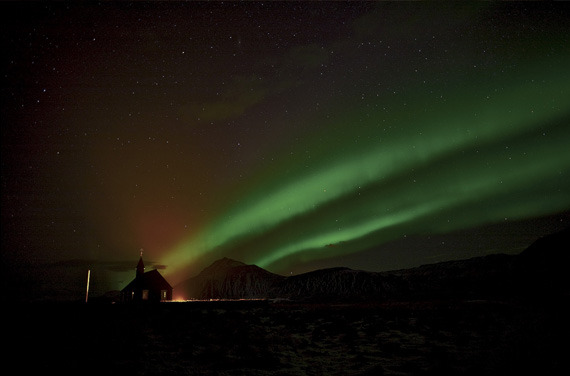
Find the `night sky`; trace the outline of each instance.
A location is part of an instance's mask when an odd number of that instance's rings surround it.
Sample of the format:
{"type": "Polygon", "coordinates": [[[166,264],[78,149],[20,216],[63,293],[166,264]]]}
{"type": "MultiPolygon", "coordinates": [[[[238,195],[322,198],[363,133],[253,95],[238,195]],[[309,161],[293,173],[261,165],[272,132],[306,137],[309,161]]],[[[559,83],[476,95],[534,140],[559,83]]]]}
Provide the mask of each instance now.
{"type": "Polygon", "coordinates": [[[378,272],[500,252],[518,253],[538,237],[570,226],[570,14],[569,4],[293,2],[142,3],[112,2],[79,4],[1,3],[2,53],[1,115],[2,139],[2,277],[10,289],[39,298],[73,296],[84,289],[87,269],[92,269],[92,289],[103,292],[124,287],[132,279],[141,249],[148,269],[157,267],[174,286],[219,258],[229,257],[286,275],[337,265],[378,272]]]}

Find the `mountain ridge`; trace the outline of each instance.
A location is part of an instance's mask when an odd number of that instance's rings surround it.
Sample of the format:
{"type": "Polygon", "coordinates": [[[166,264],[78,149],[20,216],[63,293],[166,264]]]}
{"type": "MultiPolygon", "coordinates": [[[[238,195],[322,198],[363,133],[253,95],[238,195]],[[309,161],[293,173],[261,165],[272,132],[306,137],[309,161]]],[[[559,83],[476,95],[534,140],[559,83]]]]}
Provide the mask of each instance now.
{"type": "Polygon", "coordinates": [[[285,277],[270,272],[255,265],[248,265],[242,262],[225,257],[216,261],[204,269],[196,276],[183,281],[175,287],[178,291],[182,290],[186,298],[191,299],[248,299],[265,298],[270,288],[277,280],[285,277]]]}
{"type": "Polygon", "coordinates": [[[255,265],[250,265],[225,257],[216,261],[201,271],[197,276],[190,278],[175,286],[175,290],[181,290],[187,299],[282,299],[298,301],[353,301],[419,299],[499,299],[517,296],[546,296],[559,293],[568,293],[569,279],[563,271],[569,261],[570,233],[569,229],[537,239],[518,255],[497,254],[423,265],[413,268],[382,272],[372,272],[341,267],[320,269],[289,277],[272,273],[255,265]]]}

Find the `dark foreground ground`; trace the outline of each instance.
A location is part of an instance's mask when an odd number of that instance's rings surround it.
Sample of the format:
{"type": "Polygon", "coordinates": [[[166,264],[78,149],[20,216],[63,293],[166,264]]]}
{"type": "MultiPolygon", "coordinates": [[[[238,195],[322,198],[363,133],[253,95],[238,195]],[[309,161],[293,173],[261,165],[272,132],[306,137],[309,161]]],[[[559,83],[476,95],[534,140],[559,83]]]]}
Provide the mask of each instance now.
{"type": "Polygon", "coordinates": [[[33,304],[8,307],[3,341],[9,350],[3,352],[4,368],[17,370],[16,374],[173,375],[416,375],[469,374],[476,375],[529,373],[555,375],[569,370],[570,313],[562,301],[545,300],[540,302],[491,302],[487,301],[455,302],[399,302],[376,304],[303,304],[256,302],[207,302],[167,303],[151,306],[87,304],[33,304]]]}

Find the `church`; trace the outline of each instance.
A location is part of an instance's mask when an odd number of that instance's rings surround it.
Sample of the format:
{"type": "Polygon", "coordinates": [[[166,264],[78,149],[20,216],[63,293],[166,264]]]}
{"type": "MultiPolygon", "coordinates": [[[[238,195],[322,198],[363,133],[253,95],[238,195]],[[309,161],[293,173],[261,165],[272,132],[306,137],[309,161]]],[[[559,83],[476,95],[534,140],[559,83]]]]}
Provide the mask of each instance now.
{"type": "Polygon", "coordinates": [[[142,254],[137,265],[135,279],[130,282],[121,292],[121,302],[155,302],[168,301],[172,300],[172,293],[173,289],[163,276],[156,269],[145,273],[145,269],[142,254]]]}

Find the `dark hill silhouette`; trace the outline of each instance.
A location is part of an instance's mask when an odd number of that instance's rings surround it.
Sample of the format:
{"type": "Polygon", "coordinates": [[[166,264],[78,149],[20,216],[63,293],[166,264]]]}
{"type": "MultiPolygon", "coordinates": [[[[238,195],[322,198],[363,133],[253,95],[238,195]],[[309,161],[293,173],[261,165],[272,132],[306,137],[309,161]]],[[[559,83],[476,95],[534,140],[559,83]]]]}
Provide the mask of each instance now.
{"type": "Polygon", "coordinates": [[[548,296],[552,294],[563,293],[569,294],[570,278],[568,272],[568,266],[570,263],[570,228],[564,230],[554,234],[540,238],[533,243],[518,256],[516,260],[516,282],[518,286],[529,294],[541,296],[548,296]]]}
{"type": "Polygon", "coordinates": [[[239,267],[246,266],[246,264],[242,262],[225,257],[216,261],[201,271],[200,275],[215,275],[221,273],[226,273],[230,269],[235,267],[239,267]]]}
{"type": "Polygon", "coordinates": [[[407,287],[401,279],[390,275],[383,276],[379,273],[369,272],[342,267],[322,269],[286,278],[276,283],[271,291],[273,297],[302,301],[306,300],[313,301],[348,300],[352,301],[376,299],[380,300],[405,295],[407,291],[407,287]]]}
{"type": "Polygon", "coordinates": [[[260,298],[285,299],[300,301],[340,301],[426,299],[500,299],[527,296],[549,296],[553,294],[568,294],[569,278],[565,271],[569,261],[570,239],[570,228],[561,232],[539,239],[518,255],[495,254],[481,257],[430,264],[408,269],[385,272],[369,272],[342,267],[317,270],[295,276],[286,277],[271,273],[259,267],[226,258],[216,261],[195,277],[189,279],[174,288],[178,291],[182,290],[189,299],[245,299],[260,298]]]}
{"type": "Polygon", "coordinates": [[[406,283],[410,293],[409,298],[416,299],[447,299],[459,297],[469,299],[494,298],[505,297],[514,293],[516,289],[514,282],[514,261],[517,256],[502,254],[496,254],[462,260],[456,260],[424,265],[414,268],[385,273],[402,278],[406,283]]]}
{"type": "Polygon", "coordinates": [[[176,291],[182,291],[185,296],[189,299],[246,299],[265,298],[268,296],[270,288],[278,281],[286,277],[271,273],[255,265],[247,265],[239,261],[227,258],[223,258],[214,262],[214,263],[203,270],[200,274],[185,281],[176,286],[176,291]]]}
{"type": "Polygon", "coordinates": [[[534,242],[519,255],[520,260],[522,264],[529,266],[533,265],[536,268],[566,268],[570,259],[570,228],[558,232],[541,238],[540,238],[534,242]]]}

